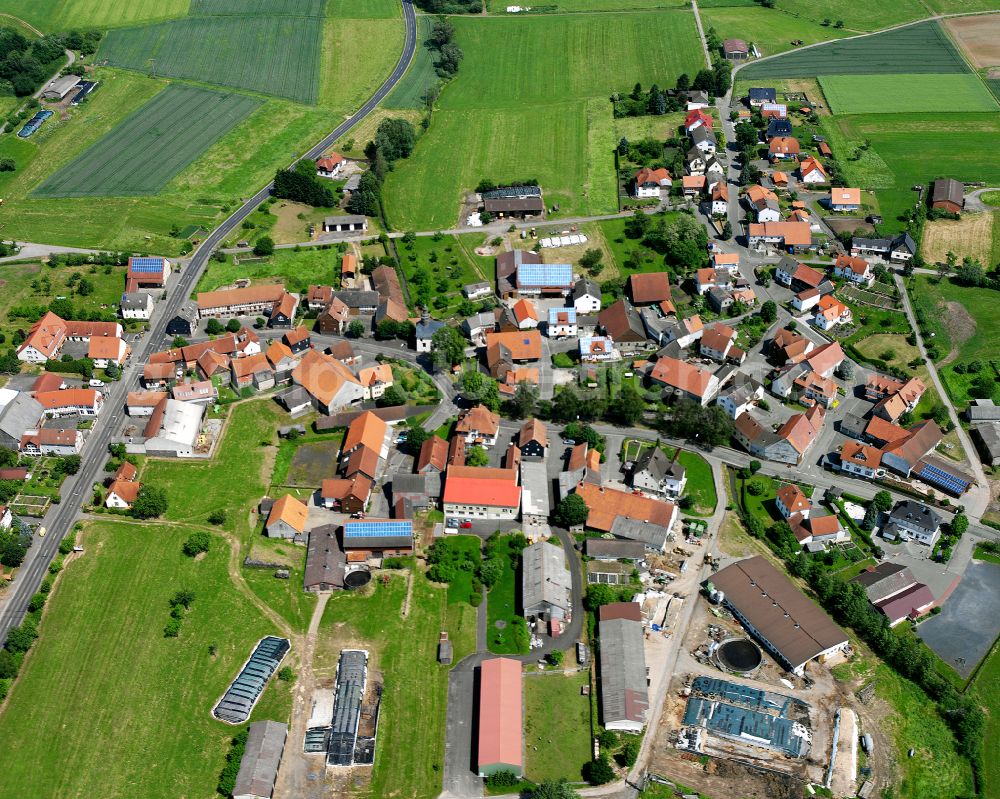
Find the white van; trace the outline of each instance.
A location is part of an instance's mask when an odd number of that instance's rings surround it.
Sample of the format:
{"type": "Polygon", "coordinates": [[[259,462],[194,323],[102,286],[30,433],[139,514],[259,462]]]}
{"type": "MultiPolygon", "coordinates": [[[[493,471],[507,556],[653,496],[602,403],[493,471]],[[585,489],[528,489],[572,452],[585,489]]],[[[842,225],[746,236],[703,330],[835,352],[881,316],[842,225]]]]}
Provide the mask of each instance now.
{"type": "Polygon", "coordinates": [[[105,385],[104,381],[97,379],[91,379],[89,382],[89,386],[93,388],[103,388],[105,385]]]}

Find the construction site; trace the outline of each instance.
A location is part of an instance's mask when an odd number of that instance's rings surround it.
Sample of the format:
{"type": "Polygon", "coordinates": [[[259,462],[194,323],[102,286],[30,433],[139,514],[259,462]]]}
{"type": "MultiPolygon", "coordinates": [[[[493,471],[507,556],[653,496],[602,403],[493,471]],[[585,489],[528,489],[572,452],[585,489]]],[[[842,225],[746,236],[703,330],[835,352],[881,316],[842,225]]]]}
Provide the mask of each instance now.
{"type": "Polygon", "coordinates": [[[866,777],[858,768],[858,731],[856,715],[848,708],[858,703],[855,697],[829,673],[832,663],[809,663],[801,677],[788,671],[750,635],[728,609],[698,594],[686,600],[698,603],[683,640],[657,728],[650,733],[653,737],[649,773],[693,787],[707,795],[794,799],[812,795],[809,785],[827,787],[837,796],[853,796],[866,777]],[[838,753],[831,764],[835,736],[838,753]]]}

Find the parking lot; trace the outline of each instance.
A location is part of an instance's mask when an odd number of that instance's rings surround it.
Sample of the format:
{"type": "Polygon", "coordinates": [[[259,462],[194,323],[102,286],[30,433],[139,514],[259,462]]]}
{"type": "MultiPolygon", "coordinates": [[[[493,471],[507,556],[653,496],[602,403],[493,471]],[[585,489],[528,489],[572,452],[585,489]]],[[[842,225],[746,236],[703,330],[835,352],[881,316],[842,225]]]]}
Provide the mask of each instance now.
{"type": "Polygon", "coordinates": [[[943,607],[942,612],[918,626],[918,634],[938,655],[964,678],[968,678],[977,664],[987,653],[1000,631],[1000,565],[987,562],[974,561],[969,563],[962,581],[943,607]]]}

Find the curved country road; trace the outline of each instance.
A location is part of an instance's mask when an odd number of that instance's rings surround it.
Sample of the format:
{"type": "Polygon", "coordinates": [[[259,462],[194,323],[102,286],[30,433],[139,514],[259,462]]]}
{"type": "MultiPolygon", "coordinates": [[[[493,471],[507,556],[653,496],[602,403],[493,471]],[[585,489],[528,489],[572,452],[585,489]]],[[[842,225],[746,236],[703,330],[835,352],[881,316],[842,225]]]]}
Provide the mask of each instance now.
{"type": "MultiPolygon", "coordinates": [[[[136,346],[121,379],[107,388],[104,411],[97,419],[85,447],[80,471],[64,482],[61,503],[52,507],[40,523],[49,533],[44,537],[36,537],[15,580],[0,601],[0,644],[4,640],[8,631],[22,621],[31,597],[38,589],[58,548],[59,543],[77,520],[82,504],[89,500],[93,484],[98,480],[107,457],[107,451],[121,421],[127,392],[137,383],[143,365],[165,336],[166,323],[181,310],[194,288],[214,249],[269,197],[273,184],[269,183],[250,198],[204,240],[169,291],[166,299],[157,304],[149,333],[136,346]]],[[[358,111],[295,161],[320,155],[355,125],[369,115],[402,78],[411,63],[416,47],[416,20],[411,0],[401,0],[405,25],[404,48],[396,66],[381,86],[358,111]]]]}

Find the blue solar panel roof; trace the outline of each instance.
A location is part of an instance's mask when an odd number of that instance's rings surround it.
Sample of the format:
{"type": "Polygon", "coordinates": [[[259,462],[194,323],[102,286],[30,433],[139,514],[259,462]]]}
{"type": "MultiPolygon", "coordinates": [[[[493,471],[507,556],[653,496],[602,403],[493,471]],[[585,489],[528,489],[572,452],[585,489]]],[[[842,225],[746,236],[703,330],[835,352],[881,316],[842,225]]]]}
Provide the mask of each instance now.
{"type": "Polygon", "coordinates": [[[571,264],[529,264],[523,263],[518,265],[517,272],[517,283],[522,286],[570,286],[573,281],[573,268],[571,264]]]}
{"type": "Polygon", "coordinates": [[[565,314],[568,323],[575,324],[577,320],[577,314],[575,308],[551,308],[549,311],[549,324],[558,324],[560,314],[565,314]]]}
{"type": "Polygon", "coordinates": [[[970,483],[968,480],[940,469],[930,464],[924,464],[917,473],[918,477],[928,483],[938,486],[947,491],[956,495],[962,494],[969,487],[970,483]]]}
{"type": "Polygon", "coordinates": [[[133,273],[161,273],[164,268],[164,259],[160,257],[136,257],[130,259],[129,269],[133,273]]]}
{"type": "Polygon", "coordinates": [[[365,521],[345,521],[344,528],[344,538],[404,536],[412,536],[412,520],[393,520],[365,521]]]}

